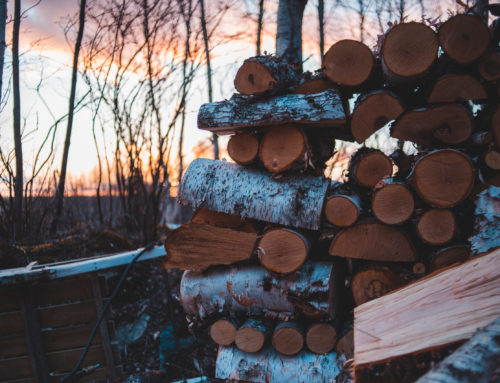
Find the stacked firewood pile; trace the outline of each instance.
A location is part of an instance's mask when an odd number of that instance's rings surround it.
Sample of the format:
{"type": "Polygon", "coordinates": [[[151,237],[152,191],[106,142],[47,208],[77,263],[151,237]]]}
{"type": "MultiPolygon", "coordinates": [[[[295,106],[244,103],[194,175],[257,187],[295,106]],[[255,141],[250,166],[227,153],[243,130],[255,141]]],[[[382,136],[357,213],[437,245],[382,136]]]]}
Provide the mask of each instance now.
{"type": "Polygon", "coordinates": [[[324,57],[322,70],[314,74],[302,73],[274,56],[262,56],[246,59],[234,79],[238,93],[232,99],[203,105],[198,114],[198,127],[221,135],[231,134],[227,151],[235,163],[197,158],[187,169],[179,191],[182,201],[199,209],[191,221],[170,234],[166,241],[167,259],[164,266],[186,269],[181,284],[182,303],[190,322],[205,327],[220,348],[215,375],[219,378],[261,382],[297,381],[324,382],[338,375],[344,360],[353,358],[353,309],[428,274],[498,246],[499,193],[493,191],[500,183],[500,55],[494,47],[499,43],[481,19],[470,14],[454,15],[437,27],[415,22],[395,24],[380,39],[376,53],[360,42],[345,39],[334,44],[324,57]],[[389,155],[377,149],[361,148],[350,159],[347,182],[341,183],[324,179],[325,162],[334,155],[336,138],[361,143],[391,121],[391,137],[414,143],[418,154],[409,155],[400,149],[389,155]],[[484,211],[485,206],[496,206],[497,212],[484,211]],[[475,207],[474,198],[488,200],[475,207]],[[356,100],[351,112],[349,100],[356,100]]]}

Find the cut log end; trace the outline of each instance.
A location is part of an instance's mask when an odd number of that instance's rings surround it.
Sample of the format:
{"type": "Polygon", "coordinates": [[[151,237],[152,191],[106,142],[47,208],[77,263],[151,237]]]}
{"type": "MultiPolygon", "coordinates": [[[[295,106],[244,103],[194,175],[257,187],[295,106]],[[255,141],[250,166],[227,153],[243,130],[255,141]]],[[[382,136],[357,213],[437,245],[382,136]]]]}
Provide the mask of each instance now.
{"type": "Polygon", "coordinates": [[[235,337],[237,330],[232,322],[228,320],[223,319],[219,320],[212,324],[209,331],[211,339],[216,343],[220,345],[227,346],[231,345],[235,341],[235,337]]]}
{"type": "Polygon", "coordinates": [[[351,131],[355,140],[359,143],[361,143],[389,122],[397,118],[404,110],[404,109],[399,99],[389,92],[385,91],[377,91],[368,95],[356,106],[351,119],[351,131]]]}
{"type": "Polygon", "coordinates": [[[445,149],[432,152],[420,158],[415,165],[411,176],[413,184],[417,193],[422,199],[433,207],[448,208],[455,206],[467,198],[471,191],[474,184],[475,176],[474,167],[469,157],[458,151],[451,149],[445,149]]]}
{"type": "Polygon", "coordinates": [[[266,330],[262,323],[253,319],[249,319],[236,333],[235,338],[235,343],[238,349],[245,352],[257,352],[261,350],[265,343],[266,339],[266,330]]]}
{"type": "Polygon", "coordinates": [[[441,249],[435,253],[432,257],[430,268],[432,272],[437,270],[457,263],[461,263],[467,260],[470,256],[471,251],[470,246],[466,245],[455,245],[441,249]]]}
{"type": "Polygon", "coordinates": [[[380,297],[385,294],[402,286],[404,282],[401,278],[388,269],[382,268],[371,268],[358,272],[353,278],[351,284],[351,288],[356,305],[360,305],[366,302],[380,297]]]}
{"type": "Polygon", "coordinates": [[[259,259],[262,265],[270,271],[282,274],[288,274],[296,271],[303,265],[307,258],[309,247],[307,239],[299,233],[295,231],[287,229],[273,229],[264,234],[258,246],[259,259]]]}
{"type": "Polygon", "coordinates": [[[487,94],[485,89],[479,80],[470,75],[464,74],[451,74],[442,77],[434,85],[428,99],[429,103],[457,102],[460,101],[478,101],[487,99],[487,94]]]}
{"type": "Polygon", "coordinates": [[[495,81],[500,79],[500,55],[498,52],[490,51],[485,54],[479,61],[478,69],[481,77],[487,81],[495,81]]]}
{"type": "Polygon", "coordinates": [[[259,155],[264,166],[269,172],[276,173],[282,172],[292,167],[293,165],[304,161],[304,157],[307,147],[307,139],[302,129],[292,125],[284,125],[271,128],[263,136],[260,144],[259,155]]]}
{"type": "Polygon", "coordinates": [[[272,344],[275,349],[279,352],[284,355],[291,356],[295,355],[303,349],[304,343],[304,338],[300,327],[297,323],[293,322],[282,322],[278,324],[273,333],[272,340],[272,344]]]}
{"type": "Polygon", "coordinates": [[[308,330],[306,334],[306,344],[309,350],[314,353],[319,354],[324,354],[330,352],[334,348],[336,340],[336,331],[334,327],[330,324],[326,323],[318,323],[311,326],[308,330]]]}
{"type": "Polygon", "coordinates": [[[417,231],[421,239],[425,242],[432,245],[442,245],[447,243],[452,240],[456,229],[456,220],[452,211],[445,209],[432,209],[425,212],[419,217],[417,225],[417,231]]]}
{"type": "Polygon", "coordinates": [[[377,183],[385,177],[391,177],[393,170],[392,160],[383,153],[379,151],[371,151],[354,157],[353,158],[350,173],[356,182],[361,186],[369,188],[373,188],[377,183]]]}
{"type": "Polygon", "coordinates": [[[354,331],[351,329],[339,339],[336,346],[336,350],[339,355],[345,355],[346,359],[348,360],[353,358],[354,354],[354,331]]]}
{"type": "Polygon", "coordinates": [[[484,162],[491,170],[495,170],[496,171],[500,170],[500,152],[495,150],[489,150],[484,156],[484,162]]]}
{"type": "Polygon", "coordinates": [[[253,134],[238,134],[231,136],[228,142],[227,149],[229,156],[237,163],[243,165],[251,164],[258,158],[259,146],[259,141],[257,137],[253,134]]]}
{"type": "Polygon", "coordinates": [[[382,56],[384,68],[390,73],[403,78],[409,78],[420,75],[427,71],[432,65],[437,58],[438,48],[438,41],[435,32],[429,27],[421,23],[411,22],[409,23],[402,23],[395,26],[386,34],[382,50],[382,56]]]}
{"type": "Polygon", "coordinates": [[[413,142],[423,146],[432,147],[437,143],[448,145],[457,145],[464,142],[471,136],[473,129],[473,125],[472,116],[466,108],[459,104],[444,104],[421,109],[410,110],[401,116],[392,127],[391,136],[399,139],[413,142]]]}
{"type": "Polygon", "coordinates": [[[386,183],[382,181],[382,187],[375,191],[372,201],[372,209],[373,213],[378,220],[386,224],[401,224],[407,221],[413,214],[415,204],[413,195],[410,189],[405,185],[401,183],[386,183]]]}
{"type": "Polygon", "coordinates": [[[332,82],[345,86],[357,86],[362,84],[369,78],[374,66],[374,59],[372,53],[368,47],[359,41],[351,40],[341,40],[333,45],[326,53],[323,62],[325,69],[325,74],[332,82]]]}
{"type": "Polygon", "coordinates": [[[246,61],[239,69],[234,81],[235,88],[241,93],[245,95],[250,95],[261,94],[273,89],[276,85],[277,81],[263,64],[252,61],[246,61]]]}
{"type": "Polygon", "coordinates": [[[330,255],[348,258],[362,259],[379,261],[412,262],[417,262],[416,252],[410,240],[404,232],[397,227],[383,224],[373,220],[362,222],[341,231],[332,241],[329,252],[330,255]]]}
{"type": "Polygon", "coordinates": [[[469,64],[480,58],[486,51],[489,45],[490,35],[488,28],[479,17],[465,14],[459,14],[452,17],[440,26],[438,33],[440,43],[446,55],[454,61],[460,64],[469,64]]]}
{"type": "Polygon", "coordinates": [[[357,220],[360,214],[360,206],[359,202],[349,196],[343,195],[335,195],[328,198],[325,204],[324,210],[325,218],[332,224],[338,227],[347,227],[353,225],[357,220]]]}

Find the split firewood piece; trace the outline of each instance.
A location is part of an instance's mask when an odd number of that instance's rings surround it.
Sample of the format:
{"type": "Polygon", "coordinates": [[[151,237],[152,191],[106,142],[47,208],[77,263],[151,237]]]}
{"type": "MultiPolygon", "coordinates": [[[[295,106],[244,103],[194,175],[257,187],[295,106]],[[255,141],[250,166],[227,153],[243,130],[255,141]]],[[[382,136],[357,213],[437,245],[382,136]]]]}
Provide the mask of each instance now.
{"type": "Polygon", "coordinates": [[[434,85],[427,100],[430,103],[456,102],[462,101],[479,101],[486,100],[488,96],[484,87],[478,79],[468,74],[449,74],[440,78],[434,85]]]}
{"type": "Polygon", "coordinates": [[[309,154],[307,138],[302,129],[293,125],[281,125],[269,129],[265,133],[261,140],[259,150],[259,157],[265,168],[272,173],[279,173],[289,169],[298,167],[305,168],[307,165],[308,152],[309,154]]]}
{"type": "Polygon", "coordinates": [[[298,73],[286,62],[279,58],[270,55],[253,57],[246,59],[243,64],[239,69],[236,75],[234,82],[235,87],[241,94],[248,95],[273,94],[286,93],[298,82],[299,78],[298,73]]]}
{"type": "Polygon", "coordinates": [[[200,107],[198,115],[198,128],[210,131],[220,135],[233,134],[237,132],[260,129],[283,124],[295,123],[305,127],[328,127],[336,130],[339,135],[346,136],[345,124],[346,120],[342,100],[338,93],[333,89],[329,89],[323,92],[315,94],[291,94],[260,100],[249,100],[244,97],[234,97],[229,100],[205,104],[200,107]]]}
{"type": "Polygon", "coordinates": [[[471,250],[473,255],[481,254],[500,247],[500,187],[491,186],[475,196],[474,227],[472,236],[468,239],[471,246],[471,250]]]}
{"type": "Polygon", "coordinates": [[[357,142],[361,143],[389,122],[395,119],[404,112],[404,108],[400,100],[391,92],[384,90],[379,90],[360,96],[353,112],[350,125],[352,135],[357,142]]]}
{"type": "Polygon", "coordinates": [[[204,159],[195,159],[185,173],[179,189],[179,195],[182,202],[191,205],[195,208],[204,208],[230,214],[237,214],[241,216],[277,224],[312,230],[319,230],[323,203],[330,182],[322,177],[296,174],[284,175],[278,179],[263,169],[244,167],[224,161],[204,159]]]}
{"type": "Polygon", "coordinates": [[[185,272],[182,278],[180,288],[181,300],[186,314],[194,320],[203,320],[214,315],[227,315],[232,312],[239,312],[256,317],[266,314],[283,318],[296,316],[300,314],[312,318],[322,319],[333,318],[336,311],[339,277],[333,263],[321,262],[308,262],[296,272],[290,275],[277,277],[271,274],[263,267],[255,265],[244,265],[228,268],[213,268],[203,273],[189,271],[185,272]]]}
{"type": "Polygon", "coordinates": [[[351,258],[380,261],[397,262],[417,262],[416,252],[412,243],[404,231],[397,227],[383,224],[373,220],[361,222],[343,230],[334,237],[329,250],[329,255],[351,258]]]}
{"type": "Polygon", "coordinates": [[[269,335],[269,331],[262,321],[256,319],[250,318],[237,330],[235,337],[235,344],[239,350],[252,353],[260,351],[263,347],[269,335]]]}
{"type": "Polygon", "coordinates": [[[457,228],[457,224],[455,216],[451,210],[447,209],[431,209],[426,211],[418,218],[416,226],[417,232],[419,236],[425,243],[438,246],[443,245],[451,241],[453,238],[457,228]]]}
{"type": "Polygon", "coordinates": [[[322,73],[316,74],[312,74],[311,72],[307,72],[302,75],[300,80],[299,85],[294,92],[296,94],[312,94],[319,93],[325,91],[334,87],[334,84],[326,78],[326,76],[322,73]]]}
{"type": "Polygon", "coordinates": [[[301,351],[304,345],[304,341],[303,328],[299,323],[291,321],[286,322],[280,322],[275,328],[272,337],[272,344],[276,351],[284,355],[291,356],[295,355],[301,351]]]}
{"type": "Polygon", "coordinates": [[[361,85],[369,79],[374,67],[374,58],[370,49],[364,44],[358,41],[346,39],[347,40],[341,40],[334,44],[326,53],[323,60],[323,66],[325,69],[325,75],[334,83],[344,86],[353,87],[361,85]]]}
{"type": "Polygon", "coordinates": [[[470,256],[471,248],[470,250],[470,245],[454,245],[439,250],[434,253],[431,260],[430,267],[430,271],[435,271],[442,268],[452,265],[456,263],[461,263],[467,260],[470,256]]]}
{"type": "Polygon", "coordinates": [[[349,177],[355,181],[358,185],[369,188],[373,188],[377,183],[385,177],[390,177],[393,172],[393,165],[391,159],[379,150],[363,148],[361,148],[351,158],[349,165],[349,177]]]}
{"type": "Polygon", "coordinates": [[[385,36],[381,50],[382,66],[384,73],[390,82],[397,82],[415,78],[429,70],[437,58],[438,48],[438,40],[435,32],[429,27],[422,23],[412,22],[407,23],[401,23],[392,27],[385,36]]]}
{"type": "Polygon", "coordinates": [[[354,361],[357,374],[363,367],[395,359],[400,356],[419,353],[468,339],[479,329],[500,316],[500,248],[486,255],[473,258],[461,265],[456,266],[431,275],[390,293],[384,296],[356,307],[354,311],[354,361]]]}
{"type": "MultiPolygon", "coordinates": [[[[245,225],[240,221],[241,228],[222,227],[204,223],[199,223],[195,218],[195,222],[190,222],[169,233],[165,242],[165,248],[167,253],[167,257],[163,264],[165,268],[177,268],[185,270],[204,270],[210,266],[228,264],[250,259],[254,250],[257,239],[257,232],[250,227],[245,225]]],[[[228,218],[228,223],[229,221],[234,218],[228,218]]]]}
{"type": "Polygon", "coordinates": [[[407,141],[410,141],[426,147],[432,147],[439,143],[447,145],[457,145],[466,141],[471,135],[473,131],[473,121],[471,113],[462,104],[443,104],[410,110],[400,116],[392,126],[391,133],[392,137],[407,141]]]}
{"type": "Polygon", "coordinates": [[[246,165],[250,164],[254,162],[258,159],[259,149],[259,140],[256,134],[251,134],[241,133],[232,136],[229,140],[227,146],[227,150],[230,157],[237,163],[242,165],[246,165]]]}
{"type": "Polygon", "coordinates": [[[498,150],[500,150],[500,106],[496,106],[496,107],[491,120],[491,125],[490,127],[493,139],[494,142],[497,149],[498,150]]]}
{"type": "Polygon", "coordinates": [[[335,194],[328,197],[324,206],[324,210],[325,218],[333,225],[340,227],[348,227],[353,225],[358,219],[362,209],[361,199],[354,192],[340,191],[338,195],[336,191],[335,194]]]}
{"type": "Polygon", "coordinates": [[[257,249],[259,260],[264,267],[269,271],[281,274],[289,274],[295,272],[303,265],[307,258],[310,248],[309,240],[303,235],[297,231],[285,228],[274,228],[264,233],[258,245],[257,249]]]}
{"type": "Polygon", "coordinates": [[[496,170],[496,171],[500,170],[500,152],[495,150],[489,150],[484,154],[483,159],[484,162],[487,167],[492,170],[496,170]]]}
{"type": "Polygon", "coordinates": [[[410,189],[406,184],[396,181],[393,179],[384,179],[376,185],[373,193],[372,204],[371,204],[373,213],[378,220],[386,224],[401,224],[407,221],[412,215],[415,207],[415,203],[412,191],[410,189]]]}
{"type": "Polygon", "coordinates": [[[475,171],[474,166],[470,158],[466,155],[456,150],[450,149],[444,149],[431,152],[423,156],[416,161],[410,179],[413,186],[416,192],[425,202],[434,207],[443,208],[450,208],[464,201],[469,195],[473,187],[475,178],[475,171]]]}
{"type": "Polygon", "coordinates": [[[215,322],[211,325],[209,333],[212,340],[219,345],[228,346],[232,344],[235,340],[237,329],[236,325],[231,320],[227,319],[220,319],[215,322]]]}
{"type": "Polygon", "coordinates": [[[336,350],[338,355],[345,355],[346,359],[348,360],[353,358],[354,354],[354,333],[353,329],[351,329],[340,338],[336,345],[336,350]]]}
{"type": "Polygon", "coordinates": [[[479,73],[484,80],[489,81],[495,81],[500,79],[500,53],[495,51],[488,51],[480,60],[478,66],[479,73]]]}
{"type": "Polygon", "coordinates": [[[470,64],[477,60],[485,53],[489,46],[490,38],[490,33],[487,27],[479,17],[467,14],[459,14],[453,16],[440,26],[438,32],[439,42],[442,47],[445,54],[452,60],[460,64],[470,64]]]}
{"type": "Polygon", "coordinates": [[[417,380],[416,383],[462,383],[473,382],[492,382],[498,379],[498,375],[500,355],[500,316],[490,323],[484,328],[479,330],[464,344],[438,364],[434,366],[431,370],[417,380]]]}
{"type": "Polygon", "coordinates": [[[351,288],[354,300],[357,306],[366,302],[380,297],[404,285],[405,281],[389,269],[380,267],[371,267],[356,273],[352,279],[351,288]]]}
{"type": "Polygon", "coordinates": [[[315,323],[307,329],[305,340],[307,346],[310,351],[317,354],[323,354],[328,353],[334,348],[336,341],[336,336],[337,334],[334,326],[328,323],[315,323]]]}
{"type": "Polygon", "coordinates": [[[277,383],[301,381],[311,383],[323,383],[336,378],[340,371],[336,361],[336,354],[332,353],[319,355],[303,350],[294,357],[289,357],[278,353],[273,348],[269,346],[257,353],[246,353],[239,350],[235,347],[221,347],[218,352],[215,371],[216,378],[226,381],[237,381],[256,382],[277,383]]]}

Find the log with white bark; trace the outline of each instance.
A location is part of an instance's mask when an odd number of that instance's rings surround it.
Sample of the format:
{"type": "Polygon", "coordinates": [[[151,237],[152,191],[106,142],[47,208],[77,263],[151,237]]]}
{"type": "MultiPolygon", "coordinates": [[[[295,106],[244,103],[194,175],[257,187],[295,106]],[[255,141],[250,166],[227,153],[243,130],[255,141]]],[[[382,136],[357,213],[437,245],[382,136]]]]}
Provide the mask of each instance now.
{"type": "Polygon", "coordinates": [[[472,254],[480,254],[491,250],[500,247],[500,187],[491,186],[475,196],[474,227],[473,235],[469,238],[472,254]]]}
{"type": "Polygon", "coordinates": [[[200,107],[198,115],[198,128],[210,131],[219,135],[232,134],[243,131],[261,129],[270,126],[293,123],[307,128],[312,127],[329,127],[339,131],[339,136],[345,137],[345,115],[340,96],[333,88],[316,94],[292,94],[261,100],[257,100],[241,97],[234,97],[229,100],[205,104],[200,107]]]}
{"type": "Polygon", "coordinates": [[[470,382],[481,383],[488,383],[500,380],[500,316],[489,324],[483,329],[479,330],[473,337],[444,360],[430,370],[415,383],[466,383],[470,382]]]}
{"type": "Polygon", "coordinates": [[[284,318],[302,315],[313,318],[334,318],[336,310],[339,278],[333,263],[319,262],[311,262],[306,264],[294,274],[282,277],[272,277],[264,267],[254,265],[226,268],[215,268],[203,273],[188,271],[183,274],[180,287],[181,298],[185,312],[190,318],[203,320],[210,316],[227,314],[231,312],[240,312],[252,316],[266,315],[270,317],[276,316],[284,318]]]}
{"type": "Polygon", "coordinates": [[[182,202],[191,205],[195,208],[201,208],[238,215],[244,218],[251,218],[272,223],[313,230],[319,229],[323,202],[329,185],[329,181],[321,177],[291,174],[276,178],[264,170],[244,167],[223,161],[204,159],[197,159],[190,164],[185,174],[179,189],[179,195],[182,202]]]}
{"type": "Polygon", "coordinates": [[[390,360],[400,356],[421,352],[468,339],[480,328],[486,325],[500,315],[500,248],[483,256],[476,257],[461,265],[432,274],[387,295],[359,306],[354,309],[354,334],[355,350],[354,355],[356,370],[362,370],[364,367],[390,360]]]}
{"type": "Polygon", "coordinates": [[[297,382],[320,383],[331,381],[335,381],[335,378],[340,372],[336,362],[337,356],[335,352],[319,355],[303,350],[298,354],[291,357],[280,354],[271,347],[267,347],[257,353],[245,353],[239,350],[235,347],[220,347],[217,358],[215,378],[237,381],[268,383],[297,382]]]}

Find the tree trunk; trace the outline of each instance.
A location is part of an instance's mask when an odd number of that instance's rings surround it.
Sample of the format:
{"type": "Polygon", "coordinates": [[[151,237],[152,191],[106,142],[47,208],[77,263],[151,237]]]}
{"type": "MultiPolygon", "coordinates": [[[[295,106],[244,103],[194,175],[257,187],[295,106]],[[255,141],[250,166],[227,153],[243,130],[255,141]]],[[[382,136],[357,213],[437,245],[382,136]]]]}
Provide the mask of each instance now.
{"type": "Polygon", "coordinates": [[[354,360],[357,373],[365,367],[405,355],[413,354],[437,348],[470,338],[480,327],[485,326],[500,315],[500,249],[483,256],[476,257],[461,265],[436,273],[377,299],[356,307],[354,311],[354,331],[355,353],[354,360]]]}
{"type": "Polygon", "coordinates": [[[6,38],[5,31],[7,15],[7,0],[0,0],[0,105],[2,100],[3,76],[4,61],[4,57],[6,45],[6,38]]]}
{"type": "Polygon", "coordinates": [[[15,0],[14,5],[14,17],[13,38],[12,49],[13,93],[13,123],[16,165],[16,171],[14,187],[14,226],[14,239],[22,237],[23,233],[23,156],[22,147],[21,124],[20,84],[19,65],[19,38],[21,18],[21,0],[15,0]]]}
{"type": "Polygon", "coordinates": [[[250,318],[237,330],[235,337],[235,343],[236,347],[240,350],[248,353],[252,353],[260,351],[263,347],[270,334],[269,329],[259,320],[250,318]]]}
{"type": "Polygon", "coordinates": [[[496,187],[490,187],[475,196],[474,229],[473,235],[468,239],[471,244],[471,250],[473,255],[481,254],[500,247],[500,188],[496,187]]]}
{"type": "Polygon", "coordinates": [[[300,323],[291,321],[279,322],[273,331],[272,340],[272,344],[275,350],[284,355],[289,356],[293,356],[299,353],[302,349],[304,345],[304,330],[300,323]]]}
{"type": "Polygon", "coordinates": [[[256,49],[256,53],[257,55],[261,55],[261,43],[262,29],[264,10],[264,0],[259,0],[259,8],[258,21],[257,28],[256,49]]]}
{"type": "Polygon", "coordinates": [[[325,46],[324,37],[324,0],[318,0],[317,10],[318,10],[319,37],[319,41],[320,59],[322,61],[324,57],[324,44],[325,46]]]}
{"type": "Polygon", "coordinates": [[[345,136],[345,115],[340,97],[335,90],[331,89],[320,93],[312,95],[291,94],[262,100],[252,100],[242,97],[234,97],[229,100],[206,104],[200,107],[198,115],[198,128],[216,133],[220,135],[237,133],[242,131],[259,130],[271,126],[294,123],[304,127],[328,127],[334,130],[338,130],[339,137],[345,136]]]}
{"type": "Polygon", "coordinates": [[[474,11],[481,19],[485,25],[488,25],[488,10],[489,0],[475,0],[474,11]]]}
{"type": "Polygon", "coordinates": [[[280,0],[278,6],[276,45],[276,51],[277,55],[283,57],[285,61],[297,67],[298,70],[302,71],[302,19],[307,0],[280,0]]]}
{"type": "Polygon", "coordinates": [[[322,383],[334,380],[339,373],[339,369],[336,362],[336,354],[334,353],[319,355],[308,352],[305,350],[293,357],[282,356],[269,346],[257,353],[246,353],[239,350],[235,347],[220,347],[217,359],[215,376],[219,379],[252,382],[269,383],[296,382],[299,378],[301,382],[315,383],[322,383]]]}
{"type": "Polygon", "coordinates": [[[330,182],[320,177],[301,175],[285,175],[278,179],[273,178],[271,174],[263,170],[243,167],[223,161],[216,161],[205,159],[195,159],[187,170],[179,190],[179,195],[182,202],[191,205],[195,208],[203,208],[216,211],[239,215],[243,218],[250,218],[282,225],[313,230],[318,230],[320,225],[323,202],[330,182]]]}
{"type": "Polygon", "coordinates": [[[333,263],[315,262],[306,264],[295,273],[284,277],[271,276],[265,268],[258,266],[250,265],[228,268],[214,268],[204,273],[198,273],[191,271],[184,272],[181,282],[180,291],[182,303],[186,314],[194,320],[203,320],[211,316],[238,312],[253,316],[265,315],[271,317],[279,317],[283,319],[303,315],[313,318],[331,318],[335,317],[338,289],[338,277],[333,263]]]}
{"type": "Polygon", "coordinates": [[[487,383],[495,381],[499,378],[500,368],[500,316],[484,328],[479,330],[464,344],[444,360],[435,366],[427,373],[415,382],[417,383],[465,383],[469,382],[482,383],[487,383]]]}
{"type": "Polygon", "coordinates": [[[56,233],[59,220],[62,212],[68,159],[71,136],[74,114],[76,91],[78,68],[78,62],[79,54],[83,37],[85,22],[86,0],[80,0],[79,21],[79,26],[73,58],[73,62],[71,86],[69,101],[68,119],[62,159],[61,168],[56,196],[56,201],[55,214],[51,223],[50,231],[52,235],[56,233]]]}

